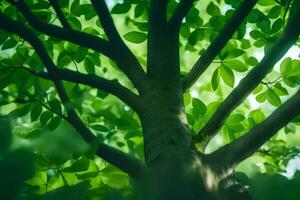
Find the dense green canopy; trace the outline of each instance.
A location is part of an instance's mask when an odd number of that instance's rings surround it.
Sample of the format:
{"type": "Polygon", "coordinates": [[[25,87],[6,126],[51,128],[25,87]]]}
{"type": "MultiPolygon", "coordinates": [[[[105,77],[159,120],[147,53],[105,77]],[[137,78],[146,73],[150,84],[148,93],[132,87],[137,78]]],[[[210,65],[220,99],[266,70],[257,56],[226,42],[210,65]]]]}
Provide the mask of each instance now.
{"type": "MultiPolygon", "coordinates": [[[[119,41],[111,27],[100,20],[102,11],[97,10],[95,1],[85,0],[2,0],[0,4],[0,176],[0,199],[18,199],[22,200],[47,199],[121,199],[130,195],[134,184],[128,175],[131,171],[122,171],[113,165],[114,161],[103,159],[97,156],[95,152],[99,144],[107,143],[106,149],[112,147],[142,160],[144,156],[144,143],[140,118],[135,111],[139,109],[136,105],[135,98],[141,90],[138,78],[147,68],[147,52],[149,0],[110,0],[106,2],[121,38],[136,58],[122,63],[122,59],[131,58],[131,54],[124,53],[127,47],[120,46],[115,52],[108,45],[119,41]],[[97,142],[89,143],[95,138],[89,135],[77,133],[86,128],[93,133],[97,142]],[[48,54],[48,61],[40,60],[44,53],[48,54]],[[81,118],[75,127],[76,116],[81,118]],[[107,34],[107,29],[111,31],[112,35],[107,34]],[[137,69],[136,60],[141,68],[137,69]]],[[[295,5],[298,0],[261,0],[247,13],[234,13],[245,0],[197,0],[183,19],[180,29],[180,69],[184,91],[184,103],[188,125],[196,142],[203,141],[203,132],[213,133],[205,137],[210,139],[218,133],[209,143],[205,152],[210,153],[247,133],[295,94],[300,87],[300,41],[293,44],[281,36],[288,25],[292,29],[300,29],[294,23],[289,24],[289,16],[299,11],[295,5]],[[247,82],[254,90],[245,86],[238,88],[241,81],[251,71],[254,78],[247,82]],[[196,65],[202,66],[201,79],[197,80],[189,70],[199,71],[196,65]],[[265,56],[269,56],[269,60],[254,72],[265,56]],[[223,111],[228,118],[215,119],[215,115],[221,115],[223,111]],[[228,97],[238,101],[233,106],[229,103],[228,97]],[[224,121],[218,128],[214,127],[217,120],[224,121]],[[278,40],[287,45],[280,46],[278,40]],[[233,14],[238,16],[232,21],[233,14]],[[237,90],[242,93],[231,93],[237,90]],[[228,34],[228,38],[220,36],[228,34]],[[212,55],[215,50],[217,56],[212,55]],[[262,71],[262,75],[256,74],[262,71]]],[[[283,128],[254,154],[236,167],[236,178],[248,188],[254,200],[295,200],[300,197],[300,173],[290,174],[285,172],[295,167],[288,162],[295,159],[300,155],[300,137],[299,132],[300,118],[297,117],[283,128]]],[[[179,1],[169,0],[166,16],[172,21],[179,1]]],[[[208,145],[201,143],[196,145],[199,150],[208,145]]]]}

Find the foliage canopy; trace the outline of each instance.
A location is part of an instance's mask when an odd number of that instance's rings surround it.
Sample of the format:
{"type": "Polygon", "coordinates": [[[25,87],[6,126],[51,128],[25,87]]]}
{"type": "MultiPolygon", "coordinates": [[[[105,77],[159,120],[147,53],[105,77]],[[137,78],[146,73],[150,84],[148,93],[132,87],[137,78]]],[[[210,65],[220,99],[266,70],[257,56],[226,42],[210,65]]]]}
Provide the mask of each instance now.
{"type": "MultiPolygon", "coordinates": [[[[147,152],[143,121],[144,113],[151,110],[151,102],[143,101],[143,96],[159,85],[171,90],[173,84],[182,94],[186,120],[196,149],[202,153],[221,155],[231,147],[242,157],[233,155],[229,165],[234,165],[236,178],[249,190],[254,200],[283,199],[296,200],[299,195],[300,176],[298,172],[289,179],[283,175],[292,166],[288,163],[299,156],[300,150],[299,128],[300,100],[299,94],[300,76],[299,44],[300,4],[298,0],[183,0],[179,1],[149,0],[98,1],[94,0],[8,0],[0,2],[0,192],[0,199],[114,199],[130,197],[133,185],[131,177],[136,178],[138,173],[144,169],[143,158],[149,164],[152,154],[147,152]],[[158,62],[172,67],[164,70],[158,69],[158,62]],[[152,86],[146,77],[159,77],[152,86]],[[164,26],[174,28],[159,35],[164,26]],[[158,21],[164,14],[168,25],[158,21]]],[[[164,99],[164,94],[160,93],[156,98],[164,99]]],[[[160,111],[165,112],[162,102],[160,111]]]]}

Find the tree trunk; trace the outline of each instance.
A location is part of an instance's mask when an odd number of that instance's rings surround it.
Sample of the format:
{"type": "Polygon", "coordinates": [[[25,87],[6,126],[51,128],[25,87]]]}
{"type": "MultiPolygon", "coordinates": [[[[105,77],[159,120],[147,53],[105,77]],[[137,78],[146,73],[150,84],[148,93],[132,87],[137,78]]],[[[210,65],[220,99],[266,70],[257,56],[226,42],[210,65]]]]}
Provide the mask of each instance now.
{"type": "MultiPolygon", "coordinates": [[[[143,132],[145,160],[147,165],[150,169],[150,174],[146,179],[142,188],[138,188],[142,191],[142,199],[145,199],[146,193],[150,200],[164,200],[175,199],[196,200],[201,199],[206,200],[220,199],[224,200],[228,199],[250,199],[238,195],[245,191],[231,175],[233,168],[229,169],[222,165],[222,161],[218,162],[215,158],[211,158],[198,153],[192,142],[192,138],[187,123],[186,115],[183,103],[183,99],[181,85],[175,83],[180,83],[179,71],[176,71],[176,60],[174,63],[174,55],[171,60],[169,55],[162,55],[164,51],[153,55],[152,60],[160,60],[160,62],[152,62],[157,68],[149,72],[151,80],[145,93],[142,97],[143,109],[139,114],[141,120],[143,132]],[[173,75],[168,77],[168,73],[173,75]],[[174,65],[171,69],[170,64],[174,65]]],[[[166,37],[160,44],[167,41],[166,37]]]]}
{"type": "MultiPolygon", "coordinates": [[[[216,165],[212,166],[208,163],[216,163],[209,158],[206,158],[198,152],[193,146],[191,134],[188,128],[185,110],[183,103],[183,94],[180,77],[180,72],[178,32],[169,29],[163,24],[155,24],[157,19],[154,16],[152,29],[149,30],[148,53],[148,70],[147,75],[149,78],[148,87],[141,96],[143,108],[139,115],[141,120],[143,132],[145,160],[147,165],[150,169],[150,174],[146,179],[143,186],[138,190],[143,191],[141,199],[145,199],[145,196],[149,196],[149,200],[157,200],[182,199],[186,200],[211,199],[227,199],[223,196],[218,198],[219,183],[233,171],[230,169],[223,169],[216,165]]],[[[237,199],[229,197],[228,199],[237,199]]]]}
{"type": "Polygon", "coordinates": [[[156,84],[154,80],[154,85],[149,85],[149,89],[143,98],[144,110],[139,114],[141,119],[144,137],[144,146],[145,158],[147,165],[150,169],[150,175],[146,179],[145,184],[142,188],[143,193],[142,198],[145,199],[145,192],[150,200],[157,200],[180,199],[190,200],[207,199],[247,199],[249,198],[239,196],[241,191],[245,191],[232,176],[228,176],[232,173],[232,169],[228,169],[215,159],[202,155],[193,147],[191,135],[188,128],[183,103],[181,89],[175,87],[171,84],[166,85],[156,84]]]}

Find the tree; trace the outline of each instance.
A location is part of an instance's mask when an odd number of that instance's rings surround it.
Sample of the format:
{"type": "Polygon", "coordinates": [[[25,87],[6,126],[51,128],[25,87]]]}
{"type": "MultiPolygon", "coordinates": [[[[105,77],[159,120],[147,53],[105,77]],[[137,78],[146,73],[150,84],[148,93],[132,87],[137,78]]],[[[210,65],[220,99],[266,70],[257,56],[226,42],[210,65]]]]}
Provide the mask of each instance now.
{"type": "MultiPolygon", "coordinates": [[[[17,180],[3,179],[0,186],[16,189],[13,193],[3,189],[7,199],[19,193],[21,198],[29,199],[38,198],[57,199],[57,195],[62,193],[64,198],[81,199],[82,195],[91,199],[99,199],[102,194],[111,190],[112,185],[123,189],[121,193],[130,198],[163,200],[168,199],[251,199],[249,192],[239,181],[234,170],[241,161],[258,152],[273,159],[273,170],[277,172],[286,167],[286,162],[300,153],[295,147],[288,148],[289,153],[284,154],[283,147],[279,153],[283,158],[278,161],[272,147],[280,145],[278,140],[270,139],[283,127],[289,133],[299,121],[300,109],[300,91],[296,91],[300,82],[299,60],[285,58],[281,63],[280,72],[273,67],[299,39],[300,29],[300,2],[287,0],[225,0],[205,1],[183,0],[179,1],[155,0],[128,0],[115,4],[111,11],[104,0],[93,0],[89,1],[71,0],[8,0],[1,1],[0,26],[1,30],[0,41],[3,51],[1,63],[1,95],[2,109],[3,145],[2,154],[4,164],[1,171],[21,174],[17,180]],[[65,156],[68,150],[57,153],[62,157],[42,151],[45,146],[54,146],[53,152],[58,141],[47,137],[56,131],[68,140],[77,141],[73,145],[86,145],[73,133],[78,133],[88,145],[88,150],[73,152],[71,157],[65,156]],[[10,132],[32,142],[41,137],[46,139],[41,147],[34,150],[34,155],[28,151],[8,149],[11,142],[10,132]],[[265,109],[252,110],[245,99],[251,94],[256,95],[256,100],[261,103],[268,101],[276,110],[265,118],[269,111],[265,109]],[[226,144],[208,153],[209,144],[216,135],[224,139],[226,144]],[[124,16],[126,34],[120,34],[114,22],[121,22],[119,16],[124,16]],[[254,55],[258,48],[263,48],[265,56],[259,61],[254,55]],[[68,186],[77,185],[55,193],[48,192],[63,185],[68,186]],[[131,176],[132,184],[121,184],[127,180],[123,172],[131,176]],[[212,92],[223,101],[210,101],[212,92]],[[192,91],[196,91],[200,98],[191,97],[192,91]],[[272,140],[267,148],[261,148],[266,142],[272,140]],[[128,194],[133,185],[137,192],[128,194]],[[282,103],[282,96],[289,96],[288,100],[282,103]],[[194,66],[187,66],[197,57],[194,66]],[[103,164],[97,157],[112,165],[103,164]],[[33,165],[37,168],[34,174],[33,165]]],[[[285,194],[286,199],[297,199],[294,194],[285,194]]],[[[113,199],[124,198],[120,196],[109,196],[113,199]]]]}

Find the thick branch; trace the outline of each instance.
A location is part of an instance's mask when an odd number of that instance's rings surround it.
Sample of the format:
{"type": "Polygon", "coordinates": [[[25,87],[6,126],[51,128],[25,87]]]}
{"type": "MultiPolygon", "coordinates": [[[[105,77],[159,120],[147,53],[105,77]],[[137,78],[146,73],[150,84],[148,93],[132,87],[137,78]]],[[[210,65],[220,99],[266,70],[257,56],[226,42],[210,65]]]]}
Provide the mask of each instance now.
{"type": "Polygon", "coordinates": [[[167,7],[168,1],[166,0],[151,0],[150,3],[150,13],[149,20],[150,26],[156,26],[152,28],[156,28],[157,30],[163,27],[167,21],[167,7]]]}
{"type": "Polygon", "coordinates": [[[92,3],[97,14],[98,15],[103,28],[109,40],[110,45],[113,47],[116,55],[116,61],[121,70],[124,72],[133,83],[136,88],[141,92],[143,92],[146,84],[147,80],[145,73],[142,68],[139,62],[135,56],[124,42],[120,36],[114,24],[112,17],[104,0],[91,0],[92,3]]]}
{"type": "Polygon", "coordinates": [[[112,43],[116,42],[119,43],[123,43],[121,38],[114,24],[112,17],[106,4],[105,1],[101,0],[102,1],[96,0],[91,0],[92,4],[93,5],[96,12],[99,17],[99,19],[104,30],[110,42],[111,41],[112,43]]]}
{"type": "Polygon", "coordinates": [[[237,164],[241,161],[250,156],[254,153],[267,141],[273,136],[283,127],[287,124],[294,118],[300,114],[300,89],[294,96],[281,106],[265,120],[261,123],[253,128],[246,134],[221,148],[215,152],[212,153],[212,157],[217,156],[222,159],[222,156],[225,160],[227,166],[231,167],[237,164]]]}
{"type": "Polygon", "coordinates": [[[273,67],[279,60],[297,40],[299,36],[300,32],[300,19],[300,8],[298,12],[291,16],[289,21],[283,34],[272,46],[259,64],[254,68],[248,74],[231,93],[218,108],[206,125],[203,127],[195,138],[195,142],[202,142],[203,146],[205,147],[210,139],[216,134],[219,129],[223,124],[225,120],[234,109],[240,104],[272,69],[273,67]]]}
{"type": "MultiPolygon", "coordinates": [[[[125,172],[133,178],[138,179],[142,179],[146,174],[146,168],[144,164],[139,160],[119,150],[109,146],[103,143],[99,143],[96,151],[96,155],[97,155],[108,162],[114,165],[120,169],[125,172]]],[[[75,111],[75,110],[68,108],[66,105],[69,101],[67,94],[61,81],[54,81],[54,83],[60,98],[64,105],[64,106],[68,113],[67,120],[80,134],[87,142],[92,143],[96,142],[97,140],[96,136],[92,133],[82,121],[75,111]]]]}
{"type": "Polygon", "coordinates": [[[64,28],[69,29],[71,29],[71,27],[64,16],[63,12],[62,11],[59,6],[58,1],[59,0],[49,0],[49,1],[51,4],[56,13],[59,20],[64,28]]]}
{"type": "Polygon", "coordinates": [[[106,40],[101,39],[95,36],[84,33],[77,31],[74,30],[61,28],[55,25],[45,23],[41,21],[36,17],[33,14],[23,0],[20,0],[16,2],[12,0],[7,0],[11,3],[23,14],[30,24],[33,27],[37,30],[48,35],[68,41],[79,45],[83,47],[90,48],[105,55],[113,60],[115,60],[115,58],[114,53],[109,44],[106,40]]]}
{"type": "MultiPolygon", "coordinates": [[[[125,103],[132,108],[137,112],[140,112],[139,97],[128,89],[120,84],[117,80],[108,80],[95,75],[88,74],[84,74],[79,72],[73,71],[66,69],[62,69],[56,68],[54,69],[55,73],[55,79],[58,80],[63,80],[71,82],[78,83],[90,86],[104,91],[110,93],[115,96],[122,100],[125,103]]],[[[19,67],[11,66],[9,67],[1,68],[0,71],[5,70],[15,70],[15,69],[28,71],[30,73],[34,75],[45,79],[52,80],[49,74],[44,72],[40,72],[34,71],[26,67],[19,67]]]]}
{"type": "Polygon", "coordinates": [[[174,27],[175,29],[179,29],[180,25],[181,25],[182,21],[189,11],[193,5],[193,2],[194,4],[195,0],[181,0],[179,4],[175,10],[172,16],[169,21],[169,25],[170,27],[174,27]]]}
{"type": "Polygon", "coordinates": [[[171,86],[174,88],[181,87],[180,79],[179,44],[179,34],[168,26],[167,21],[167,17],[166,12],[168,0],[151,0],[150,3],[150,11],[149,15],[148,26],[147,65],[147,75],[152,79],[156,79],[159,85],[171,86]]]}
{"type": "MultiPolygon", "coordinates": [[[[48,72],[51,79],[52,79],[55,86],[58,94],[63,104],[66,105],[69,101],[67,94],[61,81],[56,79],[56,67],[49,56],[44,47],[38,38],[27,28],[23,26],[19,26],[19,24],[13,20],[0,13],[0,28],[10,32],[14,32],[31,44],[42,61],[46,68],[48,72]]],[[[100,144],[97,153],[97,155],[119,168],[130,175],[135,178],[139,178],[141,174],[137,174],[140,172],[144,172],[145,168],[143,164],[142,165],[138,159],[132,158],[128,155],[118,150],[108,146],[104,144],[100,144]]],[[[87,142],[95,142],[96,138],[91,131],[87,128],[73,109],[68,108],[68,106],[65,106],[68,115],[67,117],[69,122],[87,142]]]]}
{"type": "Polygon", "coordinates": [[[101,53],[108,57],[117,63],[118,67],[124,72],[133,83],[135,87],[141,90],[146,81],[145,74],[143,70],[140,66],[138,61],[130,51],[125,51],[123,47],[119,47],[117,48],[107,41],[92,35],[84,33],[70,29],[63,28],[50,24],[45,23],[36,18],[30,10],[24,1],[25,0],[20,0],[16,2],[12,0],[7,0],[10,2],[17,7],[17,8],[26,18],[32,27],[39,31],[48,35],[52,36],[68,41],[72,42],[79,45],[83,47],[89,48],[101,53]]]}
{"type": "Polygon", "coordinates": [[[208,48],[203,54],[197,61],[190,71],[184,78],[182,82],[183,91],[184,90],[186,90],[190,88],[197,80],[200,76],[210,65],[215,58],[220,52],[231,38],[240,25],[256,4],[257,0],[244,0],[237,9],[234,13],[233,15],[214,40],[208,48]]]}

